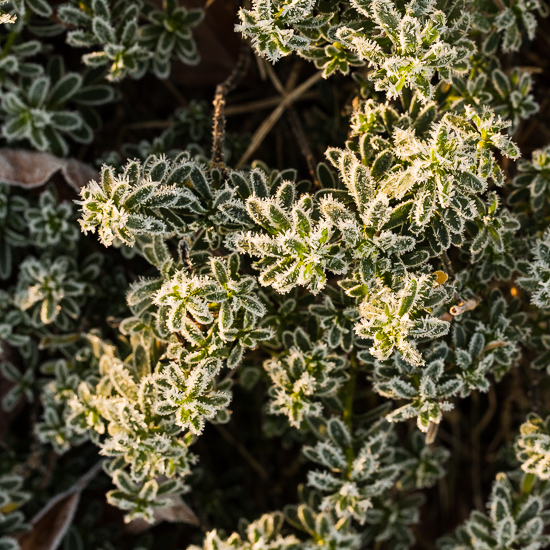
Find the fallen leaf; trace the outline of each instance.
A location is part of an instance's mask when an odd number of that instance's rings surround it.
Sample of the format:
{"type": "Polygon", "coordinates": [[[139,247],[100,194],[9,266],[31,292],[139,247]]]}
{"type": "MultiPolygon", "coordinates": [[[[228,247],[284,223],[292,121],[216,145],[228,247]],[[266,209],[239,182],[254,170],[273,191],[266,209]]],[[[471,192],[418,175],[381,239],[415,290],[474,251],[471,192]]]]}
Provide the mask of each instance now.
{"type": "Polygon", "coordinates": [[[98,179],[98,172],[88,165],[75,159],[58,158],[48,153],[23,150],[7,149],[0,149],[0,182],[25,188],[34,188],[43,185],[49,181],[54,174],[60,171],[69,186],[77,192],[92,179],[98,179]]]}
{"type": "Polygon", "coordinates": [[[131,522],[125,526],[125,530],[131,534],[139,534],[149,529],[163,521],[167,521],[173,523],[185,523],[200,527],[200,521],[190,507],[177,495],[171,495],[168,499],[172,502],[168,506],[161,508],[157,508],[154,512],[154,523],[151,524],[142,519],[138,519],[131,522]]]}
{"type": "Polygon", "coordinates": [[[21,550],[56,550],[62,541],[75,515],[82,491],[101,469],[102,460],[91,469],[72,487],[67,491],[51,499],[46,505],[30,522],[31,530],[19,536],[18,540],[21,550]]]}

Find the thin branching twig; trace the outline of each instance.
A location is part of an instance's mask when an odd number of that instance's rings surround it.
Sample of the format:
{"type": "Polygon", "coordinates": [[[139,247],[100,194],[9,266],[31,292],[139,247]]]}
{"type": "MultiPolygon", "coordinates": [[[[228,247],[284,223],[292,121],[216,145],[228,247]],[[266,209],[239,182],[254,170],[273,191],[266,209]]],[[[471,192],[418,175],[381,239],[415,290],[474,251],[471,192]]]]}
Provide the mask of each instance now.
{"type": "Polygon", "coordinates": [[[212,150],[211,167],[224,170],[225,166],[224,161],[225,116],[225,107],[227,95],[231,90],[235,88],[239,81],[245,76],[248,71],[250,60],[250,50],[248,44],[243,41],[238,61],[233,70],[226,80],[217,86],[215,96],[213,103],[214,108],[213,127],[213,141],[212,150]]]}
{"type": "Polygon", "coordinates": [[[243,167],[261,144],[270,131],[289,105],[291,105],[294,101],[315,84],[320,81],[322,77],[322,72],[317,72],[287,95],[281,99],[280,103],[264,121],[256,131],[253,136],[250,145],[234,167],[238,170],[243,167]]]}

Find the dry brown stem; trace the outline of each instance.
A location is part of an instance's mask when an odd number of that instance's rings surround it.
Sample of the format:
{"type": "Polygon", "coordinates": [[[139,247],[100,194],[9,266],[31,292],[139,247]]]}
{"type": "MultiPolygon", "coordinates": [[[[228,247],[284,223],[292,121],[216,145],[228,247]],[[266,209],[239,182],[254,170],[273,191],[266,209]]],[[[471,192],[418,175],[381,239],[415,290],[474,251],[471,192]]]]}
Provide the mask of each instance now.
{"type": "Polygon", "coordinates": [[[225,107],[227,95],[247,73],[250,61],[250,50],[248,44],[243,41],[238,61],[233,70],[226,80],[217,86],[215,96],[213,103],[214,108],[213,127],[213,140],[211,166],[222,170],[225,168],[223,151],[225,134],[225,107]]]}

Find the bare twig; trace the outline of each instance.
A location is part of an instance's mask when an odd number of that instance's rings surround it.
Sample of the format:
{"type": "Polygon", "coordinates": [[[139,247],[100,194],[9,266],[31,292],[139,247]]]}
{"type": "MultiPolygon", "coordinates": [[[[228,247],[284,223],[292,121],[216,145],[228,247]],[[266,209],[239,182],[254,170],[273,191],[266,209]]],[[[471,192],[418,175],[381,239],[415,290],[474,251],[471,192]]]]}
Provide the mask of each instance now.
{"type": "Polygon", "coordinates": [[[238,83],[245,75],[248,70],[250,59],[250,50],[247,42],[243,41],[241,44],[241,52],[236,65],[231,73],[225,81],[217,86],[215,96],[213,103],[214,109],[213,137],[212,156],[211,164],[213,168],[224,169],[224,155],[223,151],[225,132],[225,112],[226,96],[238,83]]]}
{"type": "Polygon", "coordinates": [[[283,85],[280,81],[271,64],[265,61],[264,60],[263,66],[267,76],[268,76],[274,86],[281,96],[287,95],[287,91],[283,85]]]}
{"type": "MultiPolygon", "coordinates": [[[[316,187],[321,187],[317,179],[315,158],[296,110],[290,105],[286,113],[301,151],[306,161],[310,175],[316,187]]],[[[297,62],[293,65],[285,86],[281,82],[270,64],[266,62],[263,62],[266,72],[274,86],[284,99],[289,94],[296,85],[300,73],[301,63],[297,62]]]]}
{"type": "Polygon", "coordinates": [[[317,72],[287,95],[281,99],[280,103],[264,121],[256,131],[253,136],[249,146],[241,158],[236,164],[235,169],[239,169],[249,160],[252,155],[261,144],[269,132],[289,105],[291,105],[294,101],[315,84],[322,78],[322,72],[317,72]]]}
{"type": "Polygon", "coordinates": [[[308,170],[316,188],[320,189],[321,185],[317,178],[316,165],[316,160],[298,115],[294,107],[288,107],[287,116],[299,146],[308,166],[308,170]]]}
{"type": "MultiPolygon", "coordinates": [[[[489,390],[488,397],[489,405],[484,415],[474,428],[471,433],[472,463],[472,484],[474,492],[474,501],[477,508],[482,511],[484,505],[483,502],[481,487],[481,470],[480,447],[480,436],[483,431],[488,425],[492,419],[497,409],[497,404],[496,393],[492,385],[489,390]]],[[[477,394],[473,394],[474,399],[477,399],[477,394]]]]}
{"type": "MultiPolygon", "coordinates": [[[[281,100],[280,95],[244,103],[239,103],[226,106],[225,113],[226,116],[231,116],[251,113],[249,112],[257,111],[277,106],[281,100]]],[[[318,96],[315,92],[309,92],[302,95],[294,100],[295,102],[313,99],[318,96]]]]}
{"type": "Polygon", "coordinates": [[[234,446],[241,455],[262,478],[262,479],[266,480],[270,477],[267,472],[256,458],[250,454],[250,453],[241,443],[234,439],[230,432],[228,431],[219,424],[215,424],[215,427],[222,436],[229,443],[234,446]]]}
{"type": "Polygon", "coordinates": [[[164,129],[168,128],[173,125],[173,122],[169,120],[153,120],[151,121],[146,121],[127,124],[126,128],[131,130],[150,129],[164,129]]]}
{"type": "Polygon", "coordinates": [[[188,106],[189,104],[187,100],[170,79],[162,79],[161,81],[164,85],[177,100],[180,104],[184,106],[188,106]]]}

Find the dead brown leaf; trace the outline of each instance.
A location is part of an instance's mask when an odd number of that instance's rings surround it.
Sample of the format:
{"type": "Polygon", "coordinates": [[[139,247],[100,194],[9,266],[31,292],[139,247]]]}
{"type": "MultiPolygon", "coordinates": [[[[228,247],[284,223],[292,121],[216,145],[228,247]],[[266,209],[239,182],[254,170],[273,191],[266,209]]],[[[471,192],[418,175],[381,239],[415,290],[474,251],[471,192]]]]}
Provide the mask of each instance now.
{"type": "Polygon", "coordinates": [[[23,150],[7,149],[0,149],[0,182],[26,188],[33,188],[41,186],[48,182],[54,174],[60,171],[68,185],[77,192],[92,179],[98,179],[98,172],[89,166],[75,159],[65,159],[56,157],[48,153],[23,150]]]}
{"type": "Polygon", "coordinates": [[[102,460],[91,469],[72,487],[67,491],[51,499],[46,505],[30,522],[32,529],[18,537],[18,542],[22,550],[56,550],[62,541],[75,515],[82,491],[101,469],[102,460]]]}
{"type": "Polygon", "coordinates": [[[173,495],[169,497],[171,502],[169,506],[156,509],[154,513],[154,523],[150,524],[142,519],[138,519],[131,522],[125,526],[125,530],[129,533],[134,534],[138,534],[143,532],[163,521],[167,521],[173,523],[185,523],[196,526],[200,526],[200,521],[190,507],[177,495],[173,495]]]}

